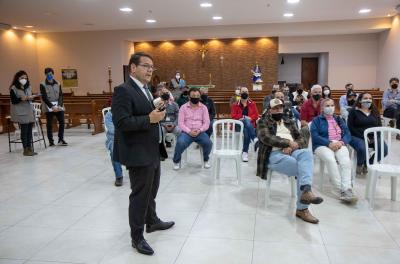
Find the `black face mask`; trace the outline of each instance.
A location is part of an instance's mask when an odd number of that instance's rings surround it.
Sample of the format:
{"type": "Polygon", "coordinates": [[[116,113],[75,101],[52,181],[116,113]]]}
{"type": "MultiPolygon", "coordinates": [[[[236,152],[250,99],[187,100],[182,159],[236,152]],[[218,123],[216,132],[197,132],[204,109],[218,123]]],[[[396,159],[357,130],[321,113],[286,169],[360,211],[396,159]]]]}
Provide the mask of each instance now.
{"type": "Polygon", "coordinates": [[[298,94],[302,94],[303,90],[304,89],[297,89],[298,94]]]}
{"type": "Polygon", "coordinates": [[[191,96],[190,101],[192,104],[198,104],[200,102],[200,98],[192,98],[191,96]]]}
{"type": "Polygon", "coordinates": [[[170,96],[170,94],[168,93],[163,93],[161,96],[161,98],[165,101],[169,100],[170,96]]]}
{"type": "Polygon", "coordinates": [[[247,99],[249,97],[248,93],[242,93],[241,96],[242,99],[247,99]]]}
{"type": "Polygon", "coordinates": [[[272,94],[275,94],[276,92],[276,90],[272,90],[272,94]]]}
{"type": "Polygon", "coordinates": [[[319,101],[321,99],[321,95],[320,94],[316,94],[312,96],[315,101],[319,101]]]}
{"type": "Polygon", "coordinates": [[[188,91],[185,91],[181,94],[184,96],[188,96],[188,91]]]}
{"type": "Polygon", "coordinates": [[[272,119],[276,121],[280,121],[283,117],[283,113],[274,113],[272,114],[271,115],[272,119]]]}
{"type": "Polygon", "coordinates": [[[397,89],[398,88],[398,84],[395,83],[391,85],[392,90],[393,89],[397,89]]]}
{"type": "Polygon", "coordinates": [[[353,98],[352,100],[348,100],[348,104],[349,106],[353,106],[355,102],[355,101],[353,98]]]}
{"type": "Polygon", "coordinates": [[[202,94],[201,97],[202,102],[203,101],[207,101],[208,97],[208,95],[206,94],[202,94]]]}

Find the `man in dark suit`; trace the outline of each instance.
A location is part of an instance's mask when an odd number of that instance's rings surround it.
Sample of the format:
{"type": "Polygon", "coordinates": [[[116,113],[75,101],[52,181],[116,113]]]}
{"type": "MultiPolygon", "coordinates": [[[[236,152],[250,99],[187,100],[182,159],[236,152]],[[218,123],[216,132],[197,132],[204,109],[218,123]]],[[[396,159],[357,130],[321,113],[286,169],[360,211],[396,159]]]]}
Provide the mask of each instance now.
{"type": "Polygon", "coordinates": [[[130,195],[129,214],[129,222],[131,229],[132,246],[140,253],[150,255],[154,253],[153,249],[149,246],[143,236],[144,228],[145,223],[147,233],[170,228],[174,225],[174,222],[164,222],[159,219],[156,212],[156,204],[155,200],[159,186],[160,180],[160,158],[166,158],[166,154],[164,146],[162,143],[162,132],[159,123],[165,116],[165,110],[155,108],[151,93],[146,86],[150,82],[154,68],[152,56],[139,52],[132,55],[129,62],[130,78],[124,83],[115,88],[112,101],[113,121],[115,127],[114,150],[114,158],[128,168],[132,191],[130,195]]]}

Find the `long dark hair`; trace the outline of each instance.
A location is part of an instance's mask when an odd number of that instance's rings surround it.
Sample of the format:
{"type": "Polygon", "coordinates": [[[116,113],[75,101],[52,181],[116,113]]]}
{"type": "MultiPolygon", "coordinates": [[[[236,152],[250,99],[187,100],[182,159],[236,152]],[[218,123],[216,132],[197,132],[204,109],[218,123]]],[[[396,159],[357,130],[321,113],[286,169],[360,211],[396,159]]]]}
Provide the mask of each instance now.
{"type": "Polygon", "coordinates": [[[21,88],[21,83],[19,82],[19,78],[24,75],[28,76],[27,77],[27,83],[22,88],[24,89],[28,88],[30,84],[28,75],[25,71],[21,70],[15,74],[12,82],[10,86],[10,90],[12,86],[15,86],[17,88],[21,88]]]}
{"type": "MultiPolygon", "coordinates": [[[[369,109],[371,110],[371,114],[373,115],[380,120],[380,115],[378,110],[376,106],[373,101],[372,99],[372,103],[370,108],[369,109]]],[[[372,96],[371,94],[367,92],[362,92],[364,93],[360,93],[357,98],[356,105],[359,108],[361,108],[361,101],[364,95],[366,94],[370,94],[372,98],[372,96]]]]}

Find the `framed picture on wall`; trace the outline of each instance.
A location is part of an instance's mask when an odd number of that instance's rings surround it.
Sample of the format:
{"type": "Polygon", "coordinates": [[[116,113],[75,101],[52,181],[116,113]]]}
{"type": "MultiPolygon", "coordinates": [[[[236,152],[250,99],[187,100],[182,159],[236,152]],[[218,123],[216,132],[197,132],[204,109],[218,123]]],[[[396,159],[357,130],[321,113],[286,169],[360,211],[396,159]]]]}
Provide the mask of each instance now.
{"type": "Polygon", "coordinates": [[[77,69],[61,69],[62,80],[62,84],[64,88],[77,88],[78,86],[78,78],[77,69]]]}

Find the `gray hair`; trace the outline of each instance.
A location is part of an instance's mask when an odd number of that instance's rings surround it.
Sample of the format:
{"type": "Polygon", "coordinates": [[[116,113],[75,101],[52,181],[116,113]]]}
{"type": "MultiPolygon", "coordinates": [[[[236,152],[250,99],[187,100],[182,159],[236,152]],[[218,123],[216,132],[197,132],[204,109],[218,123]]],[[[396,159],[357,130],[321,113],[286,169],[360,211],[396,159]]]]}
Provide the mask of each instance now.
{"type": "Polygon", "coordinates": [[[317,89],[321,89],[322,91],[322,86],[318,84],[314,84],[316,85],[313,85],[310,91],[312,92],[317,89]]]}

